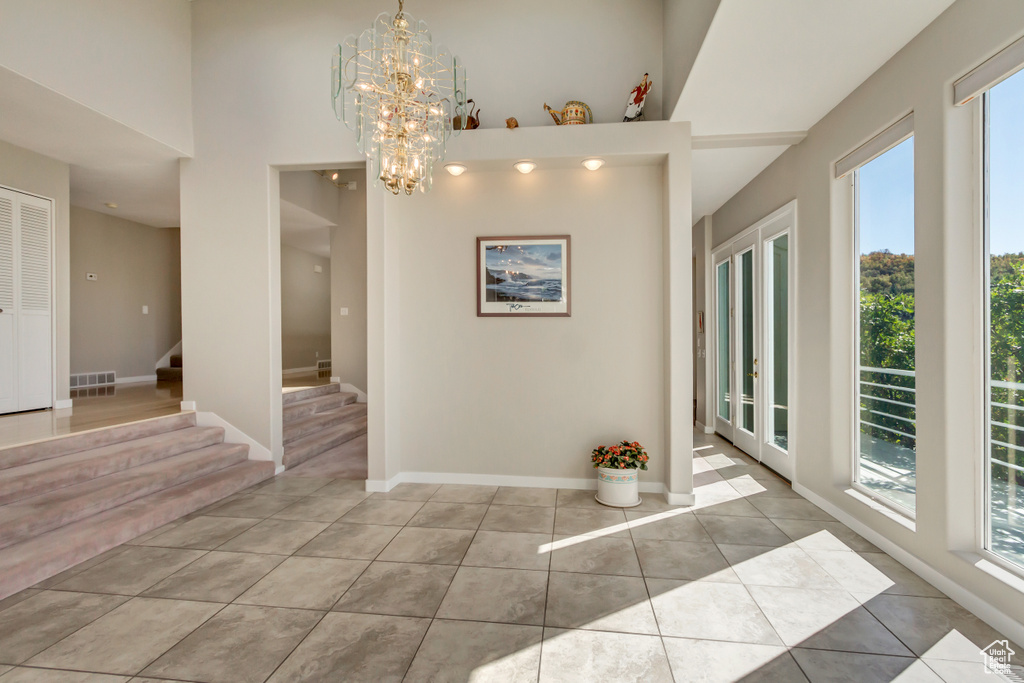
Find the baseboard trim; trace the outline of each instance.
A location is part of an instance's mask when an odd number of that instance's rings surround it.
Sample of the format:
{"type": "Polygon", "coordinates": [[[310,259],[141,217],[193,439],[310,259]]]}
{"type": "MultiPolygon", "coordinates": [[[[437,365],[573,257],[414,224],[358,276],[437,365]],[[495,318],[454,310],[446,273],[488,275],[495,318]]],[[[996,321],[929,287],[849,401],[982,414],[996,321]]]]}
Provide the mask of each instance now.
{"type": "Polygon", "coordinates": [[[667,503],[671,505],[687,506],[691,506],[695,505],[696,501],[695,493],[674,493],[666,491],[664,493],[667,503]]]}
{"type": "Polygon", "coordinates": [[[73,406],[73,399],[63,399],[54,401],[53,410],[62,410],[71,409],[73,406]]]}
{"type": "Polygon", "coordinates": [[[284,465],[277,465],[275,469],[274,477],[275,476],[279,475],[284,472],[286,468],[285,467],[284,465]]]}
{"type": "Polygon", "coordinates": [[[707,434],[712,435],[710,434],[715,434],[715,429],[712,427],[705,426],[704,429],[704,433],[707,434]]]}
{"type": "Polygon", "coordinates": [[[703,423],[699,421],[695,421],[694,423],[694,427],[700,431],[706,433],[707,427],[703,423]]]}
{"type": "Polygon", "coordinates": [[[828,513],[900,562],[916,574],[933,585],[1005,636],[1019,643],[1024,641],[1024,626],[959,583],[949,578],[886,537],[832,503],[798,483],[794,482],[792,486],[793,490],[828,513]]]}
{"type": "Polygon", "coordinates": [[[196,425],[203,427],[222,427],[225,433],[224,441],[228,443],[243,443],[249,446],[249,460],[273,461],[274,459],[270,450],[214,413],[210,412],[196,412],[196,425]]]}
{"type": "MultiPolygon", "coordinates": [[[[540,477],[516,475],[491,475],[468,473],[410,472],[402,472],[388,480],[367,480],[367,491],[375,492],[388,492],[400,483],[451,484],[544,488],[558,488],[584,490],[596,490],[597,486],[596,478],[574,478],[540,477]]],[[[638,485],[640,492],[688,497],[689,503],[672,503],[682,505],[693,504],[693,494],[667,494],[663,482],[642,482],[638,485]]]]}
{"type": "Polygon", "coordinates": [[[356,386],[350,383],[342,383],[336,378],[332,377],[331,380],[334,383],[339,383],[341,391],[346,392],[357,393],[357,403],[367,403],[367,394],[356,386]]]}
{"type": "Polygon", "coordinates": [[[153,382],[157,381],[157,377],[154,373],[153,375],[126,377],[115,377],[115,385],[148,382],[153,382]]]}
{"type": "Polygon", "coordinates": [[[283,370],[281,374],[286,375],[301,374],[317,372],[317,366],[312,366],[310,367],[306,367],[287,369],[283,370]]]}
{"type": "Polygon", "coordinates": [[[180,405],[181,411],[196,411],[197,407],[196,401],[181,401],[180,405]]]}

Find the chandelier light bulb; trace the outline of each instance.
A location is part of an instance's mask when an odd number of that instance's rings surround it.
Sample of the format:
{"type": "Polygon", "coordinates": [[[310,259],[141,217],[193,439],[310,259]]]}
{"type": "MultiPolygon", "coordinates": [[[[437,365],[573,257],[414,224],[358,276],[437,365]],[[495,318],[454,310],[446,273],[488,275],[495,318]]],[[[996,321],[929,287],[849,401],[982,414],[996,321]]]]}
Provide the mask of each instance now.
{"type": "Polygon", "coordinates": [[[591,171],[595,171],[601,168],[605,163],[604,159],[598,158],[590,158],[583,160],[582,165],[587,169],[591,171]]]}
{"type": "Polygon", "coordinates": [[[467,169],[467,167],[461,164],[454,163],[450,163],[445,165],[445,170],[447,170],[449,174],[456,177],[462,175],[467,169]]]}
{"type": "Polygon", "coordinates": [[[529,174],[536,168],[536,164],[534,162],[526,160],[522,160],[513,165],[515,169],[522,174],[529,174]]]}

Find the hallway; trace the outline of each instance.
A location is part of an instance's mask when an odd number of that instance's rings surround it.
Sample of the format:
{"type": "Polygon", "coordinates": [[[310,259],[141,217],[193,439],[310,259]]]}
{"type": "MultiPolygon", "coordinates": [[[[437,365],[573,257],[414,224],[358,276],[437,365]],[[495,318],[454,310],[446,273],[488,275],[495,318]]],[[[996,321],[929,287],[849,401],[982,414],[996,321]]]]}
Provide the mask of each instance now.
{"type": "Polygon", "coordinates": [[[694,461],[698,503],[694,508],[671,507],[649,494],[640,507],[623,511],[600,506],[589,491],[401,484],[388,494],[366,494],[361,481],[288,474],[151,532],[0,603],[0,671],[16,667],[0,681],[67,680],[63,671],[42,679],[40,668],[192,681],[418,681],[431,680],[598,681],[998,681],[984,672],[978,650],[999,638],[997,633],[862,538],[789,490],[789,486],[720,439],[697,434],[694,461]]]}

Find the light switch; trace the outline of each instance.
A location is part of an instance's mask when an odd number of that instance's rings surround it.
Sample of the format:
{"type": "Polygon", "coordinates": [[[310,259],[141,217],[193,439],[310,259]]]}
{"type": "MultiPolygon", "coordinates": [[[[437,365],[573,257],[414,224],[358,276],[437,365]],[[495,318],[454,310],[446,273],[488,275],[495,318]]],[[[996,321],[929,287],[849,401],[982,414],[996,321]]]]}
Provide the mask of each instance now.
{"type": "Polygon", "coordinates": [[[357,186],[357,181],[348,181],[347,186],[348,190],[353,191],[357,189],[358,185],[357,186]]]}
{"type": "Polygon", "coordinates": [[[149,314],[148,305],[143,305],[142,309],[142,313],[145,314],[149,314]]]}
{"type": "Polygon", "coordinates": [[[313,269],[315,273],[322,273],[323,270],[321,265],[314,265],[313,269]]]}
{"type": "Polygon", "coordinates": [[[347,307],[344,307],[340,308],[340,313],[342,316],[346,316],[349,314],[349,310],[347,307]]]}
{"type": "Polygon", "coordinates": [[[95,273],[87,273],[85,278],[89,281],[97,281],[99,276],[95,273]]]}

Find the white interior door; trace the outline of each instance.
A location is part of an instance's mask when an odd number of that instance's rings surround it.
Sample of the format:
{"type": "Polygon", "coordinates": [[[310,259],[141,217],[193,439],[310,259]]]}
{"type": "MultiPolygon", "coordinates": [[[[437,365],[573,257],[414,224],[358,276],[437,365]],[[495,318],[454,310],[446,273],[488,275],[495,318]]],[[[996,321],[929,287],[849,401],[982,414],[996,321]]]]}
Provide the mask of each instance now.
{"type": "Polygon", "coordinates": [[[30,410],[52,407],[53,402],[52,231],[52,204],[50,200],[0,188],[0,316],[0,413],[30,410]]]}
{"type": "Polygon", "coordinates": [[[710,323],[708,327],[710,352],[714,354],[714,378],[707,386],[714,386],[715,417],[714,430],[732,441],[733,436],[732,343],[732,249],[712,254],[715,265],[710,323]]]}

